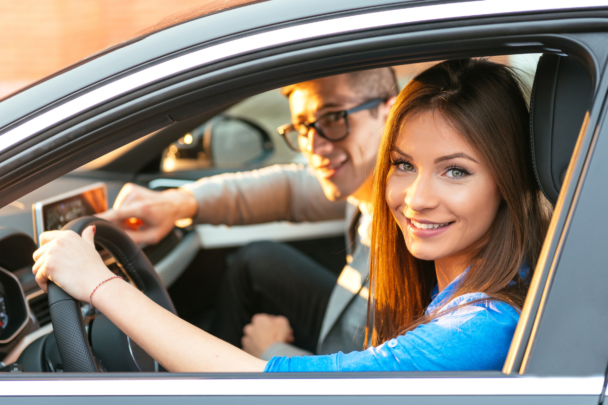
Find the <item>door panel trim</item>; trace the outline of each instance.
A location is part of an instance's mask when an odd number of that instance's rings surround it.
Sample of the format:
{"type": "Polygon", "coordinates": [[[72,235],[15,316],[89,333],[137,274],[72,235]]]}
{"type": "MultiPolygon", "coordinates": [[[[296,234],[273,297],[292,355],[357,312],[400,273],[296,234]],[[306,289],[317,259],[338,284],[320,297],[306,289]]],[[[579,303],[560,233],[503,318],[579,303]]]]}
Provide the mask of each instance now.
{"type": "Polygon", "coordinates": [[[263,241],[275,241],[279,242],[325,238],[344,235],[346,228],[346,221],[342,220],[297,223],[285,222],[286,221],[263,224],[239,226],[209,225],[197,225],[196,230],[199,236],[201,247],[205,249],[210,249],[242,246],[252,242],[263,241]]]}
{"type": "Polygon", "coordinates": [[[384,378],[364,379],[360,378],[338,379],[293,379],[271,378],[234,379],[230,378],[220,379],[168,378],[138,379],[60,380],[56,379],[20,381],[0,381],[0,396],[43,396],[220,396],[350,396],[354,395],[399,396],[511,396],[563,395],[600,395],[603,383],[603,375],[594,377],[560,378],[525,377],[511,378],[384,378]]]}
{"type": "Polygon", "coordinates": [[[200,242],[199,235],[195,232],[189,232],[170,253],[154,266],[156,271],[166,288],[172,285],[188,267],[199,251],[200,247],[200,242]]]}

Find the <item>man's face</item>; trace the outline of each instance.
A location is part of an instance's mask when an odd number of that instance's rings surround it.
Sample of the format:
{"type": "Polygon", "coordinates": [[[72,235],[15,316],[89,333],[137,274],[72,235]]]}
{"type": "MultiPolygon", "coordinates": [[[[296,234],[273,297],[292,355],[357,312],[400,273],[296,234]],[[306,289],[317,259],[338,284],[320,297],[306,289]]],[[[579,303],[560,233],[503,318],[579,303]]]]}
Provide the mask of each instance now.
{"type": "MultiPolygon", "coordinates": [[[[330,142],[322,137],[312,128],[308,133],[308,138],[300,136],[300,146],[304,155],[313,169],[323,188],[326,197],[331,200],[342,200],[357,193],[367,182],[371,185],[371,176],[376,160],[376,156],[384,125],[393,100],[380,104],[375,115],[369,110],[360,111],[348,116],[350,132],[346,138],[336,142],[330,142]]],[[[347,75],[341,75],[299,84],[290,95],[289,100],[293,123],[313,122],[325,113],[347,110],[374,98],[358,95],[351,90],[347,75]]]]}

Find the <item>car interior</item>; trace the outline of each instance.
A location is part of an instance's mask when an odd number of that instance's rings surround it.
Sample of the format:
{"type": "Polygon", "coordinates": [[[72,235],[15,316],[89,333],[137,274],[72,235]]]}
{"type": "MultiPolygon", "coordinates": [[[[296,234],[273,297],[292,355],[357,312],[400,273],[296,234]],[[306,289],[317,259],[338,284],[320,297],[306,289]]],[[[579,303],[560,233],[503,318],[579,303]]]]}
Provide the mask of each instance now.
{"type": "MultiPolygon", "coordinates": [[[[279,88],[251,96],[218,109],[209,109],[165,128],[160,128],[81,167],[41,187],[0,209],[0,350],[0,364],[7,372],[15,362],[22,372],[57,372],[65,369],[53,331],[60,333],[56,324],[52,326],[49,303],[65,299],[59,296],[50,297],[39,289],[31,272],[32,254],[37,248],[34,205],[49,199],[67,204],[85,188],[102,182],[107,196],[107,207],[111,206],[122,186],[129,181],[157,191],[177,187],[204,177],[265,167],[274,164],[306,164],[301,155],[290,150],[278,134],[275,128],[290,121],[289,107],[279,88]]],[[[215,315],[214,307],[224,271],[238,249],[251,242],[263,240],[281,241],[305,253],[338,275],[346,262],[344,231],[345,221],[297,224],[285,222],[231,227],[186,222],[177,224],[174,230],[156,245],[140,247],[154,267],[148,270],[159,275],[162,285],[150,287],[161,305],[173,308],[180,317],[203,329],[207,328],[215,315]]],[[[497,61],[511,65],[530,86],[530,140],[537,179],[543,192],[552,205],[556,204],[593,93],[592,77],[582,59],[559,52],[548,52],[543,54],[518,54],[492,57],[497,61]]],[[[95,355],[103,359],[107,371],[163,371],[161,367],[132,342],[124,343],[119,331],[90,305],[83,303],[71,317],[82,317],[86,326],[87,339],[95,355]]],[[[153,279],[129,269],[133,262],[120,257],[121,253],[101,242],[98,248],[107,266],[140,288],[153,279]]],[[[395,66],[401,88],[419,72],[436,62],[426,62],[395,66]]],[[[126,240],[121,243],[136,252],[140,248],[126,240]]],[[[86,222],[79,222],[70,229],[84,229],[86,222]]],[[[92,213],[79,210],[71,219],[92,213]]],[[[108,232],[107,239],[121,237],[108,232]]],[[[69,210],[77,212],[71,204],[69,210]]]]}

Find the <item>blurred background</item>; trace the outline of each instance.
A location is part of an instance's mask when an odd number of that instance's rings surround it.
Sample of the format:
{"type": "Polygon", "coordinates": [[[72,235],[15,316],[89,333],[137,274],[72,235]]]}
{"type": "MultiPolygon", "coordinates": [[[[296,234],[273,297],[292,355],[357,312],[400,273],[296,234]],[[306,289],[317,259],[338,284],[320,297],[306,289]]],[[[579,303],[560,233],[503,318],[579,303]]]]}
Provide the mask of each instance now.
{"type": "Polygon", "coordinates": [[[171,16],[177,14],[219,11],[252,0],[70,0],[0,0],[0,84],[0,98],[17,90],[107,47],[129,39],[163,21],[171,20],[171,16]]]}

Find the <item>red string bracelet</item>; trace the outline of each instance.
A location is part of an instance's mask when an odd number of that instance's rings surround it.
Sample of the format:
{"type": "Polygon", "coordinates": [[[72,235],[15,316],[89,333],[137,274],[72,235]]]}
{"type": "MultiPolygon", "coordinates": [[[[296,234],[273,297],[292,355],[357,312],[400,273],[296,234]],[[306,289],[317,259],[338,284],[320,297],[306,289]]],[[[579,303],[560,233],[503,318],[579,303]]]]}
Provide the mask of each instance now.
{"type": "Polygon", "coordinates": [[[89,302],[92,307],[95,308],[93,304],[92,303],[92,298],[97,289],[102,285],[107,282],[116,278],[123,279],[123,277],[119,276],[116,276],[109,278],[97,285],[90,295],[90,299],[89,302]]]}

